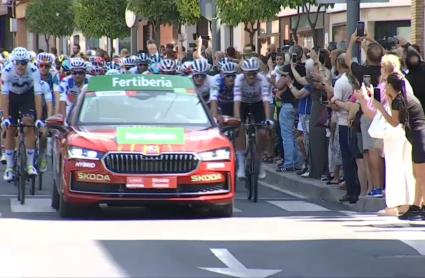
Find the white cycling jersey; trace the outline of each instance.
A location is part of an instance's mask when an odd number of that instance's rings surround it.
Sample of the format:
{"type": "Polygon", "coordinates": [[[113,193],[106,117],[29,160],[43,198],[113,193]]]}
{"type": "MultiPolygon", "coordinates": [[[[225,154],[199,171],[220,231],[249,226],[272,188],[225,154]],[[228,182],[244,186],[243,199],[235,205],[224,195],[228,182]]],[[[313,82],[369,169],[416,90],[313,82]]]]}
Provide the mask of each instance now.
{"type": "Polygon", "coordinates": [[[84,83],[82,87],[78,87],[72,75],[66,77],[61,81],[60,86],[60,101],[62,101],[66,102],[67,106],[68,107],[72,105],[78,95],[80,94],[84,84],[87,84],[89,79],[92,76],[86,75],[86,77],[84,83]]]}
{"type": "Polygon", "coordinates": [[[130,75],[131,74],[142,74],[144,75],[149,74],[149,71],[141,72],[140,73],[137,66],[135,66],[133,67],[129,70],[130,75]]]}
{"type": "Polygon", "coordinates": [[[209,103],[210,99],[210,91],[213,86],[214,88],[214,82],[215,84],[214,77],[207,75],[203,85],[198,87],[199,86],[195,86],[195,90],[197,94],[201,97],[208,103],[209,103]]]}
{"type": "Polygon", "coordinates": [[[235,80],[234,93],[234,101],[242,102],[247,103],[256,103],[262,101],[269,101],[270,99],[269,87],[269,83],[264,75],[257,73],[257,79],[254,85],[248,85],[245,76],[242,72],[241,74],[237,75],[235,80]]]}
{"type": "Polygon", "coordinates": [[[47,82],[41,80],[40,82],[41,84],[42,95],[44,96],[45,101],[49,103],[53,101],[52,94],[52,92],[50,86],[47,82]]]}
{"type": "Polygon", "coordinates": [[[2,95],[9,95],[9,93],[19,94],[19,95],[27,93],[31,88],[34,88],[34,94],[38,95],[42,94],[40,74],[38,68],[34,65],[32,63],[28,63],[26,71],[23,75],[18,75],[16,72],[16,68],[13,63],[9,63],[2,71],[1,77],[2,83],[2,95]]]}

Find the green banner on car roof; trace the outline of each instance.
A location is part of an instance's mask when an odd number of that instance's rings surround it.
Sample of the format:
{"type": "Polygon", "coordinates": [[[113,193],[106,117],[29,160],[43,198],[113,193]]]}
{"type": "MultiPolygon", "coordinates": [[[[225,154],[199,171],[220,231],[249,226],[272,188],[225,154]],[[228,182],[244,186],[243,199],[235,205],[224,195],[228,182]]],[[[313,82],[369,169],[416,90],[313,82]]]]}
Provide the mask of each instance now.
{"type": "Polygon", "coordinates": [[[185,143],[185,139],[184,128],[169,128],[139,127],[117,127],[117,143],[120,144],[176,144],[181,145],[185,143]]]}
{"type": "Polygon", "coordinates": [[[88,91],[116,91],[120,90],[129,91],[149,90],[160,91],[175,91],[176,88],[186,91],[186,89],[192,89],[194,85],[190,78],[181,76],[159,75],[110,75],[108,76],[97,76],[90,78],[88,85],[88,91]]]}

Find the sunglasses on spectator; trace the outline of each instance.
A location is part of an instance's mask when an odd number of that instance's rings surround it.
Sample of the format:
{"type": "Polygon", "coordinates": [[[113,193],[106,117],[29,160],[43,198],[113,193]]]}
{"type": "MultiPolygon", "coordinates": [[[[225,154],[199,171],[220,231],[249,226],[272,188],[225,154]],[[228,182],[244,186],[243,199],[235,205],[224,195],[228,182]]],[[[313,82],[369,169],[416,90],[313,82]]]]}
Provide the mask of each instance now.
{"type": "Polygon", "coordinates": [[[27,60],[16,60],[15,63],[17,65],[21,65],[25,66],[29,63],[28,62],[27,60]]]}
{"type": "Polygon", "coordinates": [[[39,67],[42,68],[49,68],[52,66],[49,64],[40,64],[39,67]]]}
{"type": "Polygon", "coordinates": [[[73,71],[72,74],[75,75],[84,75],[85,73],[85,71],[73,71]]]}
{"type": "Polygon", "coordinates": [[[233,80],[236,76],[236,74],[225,74],[224,76],[227,78],[233,78],[233,80]]]}
{"type": "Polygon", "coordinates": [[[194,74],[193,77],[195,79],[205,79],[206,78],[206,74],[194,74]]]}

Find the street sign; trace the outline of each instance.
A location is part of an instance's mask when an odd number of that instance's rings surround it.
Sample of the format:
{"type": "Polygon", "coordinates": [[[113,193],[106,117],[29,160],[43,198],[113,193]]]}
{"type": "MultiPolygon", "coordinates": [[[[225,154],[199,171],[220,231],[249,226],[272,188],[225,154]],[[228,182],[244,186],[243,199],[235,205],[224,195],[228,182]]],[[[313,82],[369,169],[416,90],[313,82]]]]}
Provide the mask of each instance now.
{"type": "Polygon", "coordinates": [[[136,16],[134,12],[130,10],[126,9],[125,13],[125,17],[126,25],[130,28],[132,28],[134,25],[136,21],[136,16]]]}
{"type": "MultiPolygon", "coordinates": [[[[319,4],[333,4],[346,3],[350,0],[316,0],[316,3],[319,4]]],[[[389,0],[360,0],[360,3],[384,3],[389,2],[389,0]]]]}

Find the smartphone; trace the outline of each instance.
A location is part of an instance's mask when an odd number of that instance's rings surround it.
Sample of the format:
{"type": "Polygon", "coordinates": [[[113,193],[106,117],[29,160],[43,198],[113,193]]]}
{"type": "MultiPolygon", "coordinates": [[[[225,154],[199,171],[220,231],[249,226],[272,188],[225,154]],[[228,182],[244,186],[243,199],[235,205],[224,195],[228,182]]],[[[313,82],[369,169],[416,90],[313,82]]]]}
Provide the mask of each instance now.
{"type": "Polygon", "coordinates": [[[195,42],[198,38],[198,34],[197,33],[193,33],[192,36],[194,41],[195,39],[195,42]]]}
{"type": "Polygon", "coordinates": [[[192,48],[196,48],[197,44],[196,46],[196,43],[189,43],[189,47],[192,48]]]}
{"type": "Polygon", "coordinates": [[[293,64],[297,63],[297,54],[296,53],[292,53],[292,63],[295,63],[293,64]]]}
{"type": "Polygon", "coordinates": [[[365,23],[363,21],[359,21],[357,24],[357,36],[360,37],[364,37],[365,35],[365,23]]]}
{"type": "Polygon", "coordinates": [[[374,89],[374,96],[373,96],[375,100],[377,100],[379,103],[381,100],[381,93],[380,88],[376,87],[374,89]]]}
{"type": "Polygon", "coordinates": [[[371,84],[371,76],[369,75],[363,75],[363,83],[365,84],[366,88],[370,86],[371,84]]]}
{"type": "Polygon", "coordinates": [[[202,35],[201,38],[204,40],[210,40],[210,38],[207,34],[207,36],[202,35]]]}

